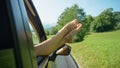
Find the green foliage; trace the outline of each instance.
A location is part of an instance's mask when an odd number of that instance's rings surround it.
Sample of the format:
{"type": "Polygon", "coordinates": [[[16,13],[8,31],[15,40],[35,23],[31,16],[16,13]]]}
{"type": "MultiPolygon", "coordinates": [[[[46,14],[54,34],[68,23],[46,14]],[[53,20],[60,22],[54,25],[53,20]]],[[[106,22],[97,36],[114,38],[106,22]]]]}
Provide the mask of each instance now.
{"type": "Polygon", "coordinates": [[[120,22],[117,22],[115,26],[114,25],[114,29],[120,29],[120,22]]]}
{"type": "Polygon", "coordinates": [[[114,12],[113,14],[115,25],[114,24],[114,29],[120,29],[120,12],[114,12]]]}
{"type": "Polygon", "coordinates": [[[107,8],[109,9],[104,10],[101,14],[97,16],[91,24],[91,31],[97,32],[101,32],[110,30],[114,28],[114,24],[113,11],[112,13],[113,9],[111,8],[107,8]]]}
{"type": "Polygon", "coordinates": [[[88,15],[86,16],[84,11],[81,7],[80,9],[77,4],[73,5],[72,7],[68,8],[65,9],[63,13],[59,16],[58,21],[56,26],[52,28],[52,30],[50,32],[51,35],[55,34],[66,24],[74,19],[78,19],[82,24],[83,25],[81,30],[80,31],[74,38],[76,42],[82,41],[83,40],[85,35],[89,34],[91,32],[102,32],[116,29],[120,29],[120,12],[113,12],[113,9],[111,8],[109,8],[103,11],[102,13],[95,17],[90,16],[92,15],[88,15]]]}
{"type": "Polygon", "coordinates": [[[49,30],[45,30],[46,35],[49,35],[50,34],[49,30]]]}
{"type": "Polygon", "coordinates": [[[78,42],[84,40],[84,36],[88,34],[89,34],[90,30],[89,32],[90,28],[90,25],[93,20],[94,20],[92,16],[91,15],[87,15],[85,19],[84,17],[84,20],[82,20],[81,24],[82,22],[82,27],[79,33],[75,36],[74,40],[76,41],[74,42],[78,42]]]}
{"type": "Polygon", "coordinates": [[[83,27],[77,35],[75,35],[74,40],[75,42],[79,42],[83,40],[84,40],[84,36],[86,35],[86,32],[84,28],[83,27]]]}
{"type": "MultiPolygon", "coordinates": [[[[63,13],[59,16],[57,24],[57,26],[53,27],[50,34],[57,34],[55,33],[59,30],[65,25],[69,22],[73,20],[74,19],[78,19],[80,23],[81,22],[85,19],[86,16],[85,13],[82,8],[79,8],[77,4],[73,5],[72,7],[68,8],[65,9],[63,13]]],[[[85,29],[86,28],[82,28],[80,33],[78,33],[75,37],[75,41],[79,41],[83,40],[83,39],[85,35],[85,31],[84,33],[85,29]]]]}
{"type": "Polygon", "coordinates": [[[57,31],[56,27],[52,27],[51,32],[50,30],[50,35],[56,34],[58,30],[57,31]]]}
{"type": "Polygon", "coordinates": [[[90,32],[90,26],[94,19],[91,15],[87,15],[84,21],[83,22],[85,23],[83,23],[85,30],[87,34],[90,32]]]}
{"type": "Polygon", "coordinates": [[[78,19],[79,21],[84,20],[85,16],[85,13],[82,8],[79,8],[77,4],[73,5],[72,7],[68,8],[67,7],[63,13],[62,13],[58,19],[58,23],[57,21],[58,25],[59,25],[63,26],[74,19],[78,19]]]}
{"type": "Polygon", "coordinates": [[[74,58],[75,56],[75,59],[81,67],[82,68],[120,68],[120,52],[119,54],[120,50],[120,44],[119,42],[120,38],[119,34],[120,36],[120,30],[115,30],[117,31],[107,32],[97,33],[93,33],[89,35],[87,35],[85,36],[85,40],[81,42],[77,43],[75,43],[71,44],[72,50],[72,54],[74,58]]]}
{"type": "Polygon", "coordinates": [[[52,27],[50,31],[50,35],[54,35],[58,32],[61,27],[61,25],[57,25],[53,27],[52,27]]]}

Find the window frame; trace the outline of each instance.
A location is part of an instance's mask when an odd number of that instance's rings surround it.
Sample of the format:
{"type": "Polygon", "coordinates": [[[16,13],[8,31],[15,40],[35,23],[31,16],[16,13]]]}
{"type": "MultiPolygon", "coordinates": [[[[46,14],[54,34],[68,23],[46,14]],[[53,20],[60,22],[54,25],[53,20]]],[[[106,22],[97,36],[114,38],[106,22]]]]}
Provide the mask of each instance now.
{"type": "Polygon", "coordinates": [[[34,6],[33,2],[30,0],[25,0],[26,9],[27,9],[28,16],[31,22],[30,22],[34,28],[39,38],[39,42],[42,42],[46,40],[47,39],[43,26],[39,16],[37,12],[35,7],[34,6]]]}
{"type": "MultiPolygon", "coordinates": [[[[12,28],[12,33],[14,41],[14,51],[16,66],[16,68],[38,68],[37,62],[36,61],[36,57],[34,51],[34,49],[32,41],[31,33],[29,27],[28,20],[27,9],[26,11],[24,0],[5,0],[6,4],[4,5],[7,5],[8,15],[9,15],[10,23],[12,25],[10,25],[12,28]]],[[[41,35],[40,37],[42,37],[41,35]]]]}
{"type": "MultiPolygon", "coordinates": [[[[43,41],[47,40],[47,39],[43,26],[40,18],[34,5],[32,1],[33,0],[25,0],[25,3],[28,15],[30,22],[34,29],[38,37],[39,41],[39,43],[43,42],[43,41]]],[[[46,63],[44,63],[48,60],[45,60],[49,58],[48,57],[42,56],[37,56],[38,66],[40,65],[43,66],[43,68],[45,64],[46,66],[46,63]],[[43,65],[41,65],[41,64],[42,64],[43,65]]]]}

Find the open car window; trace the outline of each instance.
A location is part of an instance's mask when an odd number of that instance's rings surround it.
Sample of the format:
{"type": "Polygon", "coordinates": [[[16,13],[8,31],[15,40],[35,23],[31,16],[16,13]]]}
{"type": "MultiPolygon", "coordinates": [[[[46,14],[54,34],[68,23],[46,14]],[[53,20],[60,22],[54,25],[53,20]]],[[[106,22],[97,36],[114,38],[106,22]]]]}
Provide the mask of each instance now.
{"type": "MultiPolygon", "coordinates": [[[[46,36],[44,29],[42,25],[42,23],[40,19],[40,18],[37,13],[36,8],[35,8],[33,3],[32,0],[25,0],[25,3],[28,16],[29,22],[29,26],[31,31],[33,43],[35,45],[42,42],[47,39],[46,36]]],[[[42,64],[40,63],[44,61],[46,57],[38,56],[37,55],[37,59],[38,65],[42,64]]]]}
{"type": "Polygon", "coordinates": [[[38,35],[38,32],[37,31],[32,24],[32,23],[29,19],[29,25],[32,36],[32,40],[34,45],[41,43],[40,42],[39,43],[40,39],[38,35]]]}
{"type": "Polygon", "coordinates": [[[33,28],[34,30],[34,31],[38,37],[39,41],[40,42],[41,42],[47,39],[45,34],[44,29],[41,22],[40,18],[37,12],[35,7],[34,6],[33,2],[30,0],[25,0],[25,3],[26,7],[29,20],[29,22],[33,28]]]}
{"type": "MultiPolygon", "coordinates": [[[[42,23],[40,19],[38,14],[37,13],[36,8],[35,8],[33,3],[32,0],[25,0],[25,1],[27,12],[29,19],[30,26],[32,35],[33,35],[33,43],[36,44],[41,42],[47,39],[45,34],[44,29],[42,25],[42,23]],[[37,42],[36,41],[35,35],[36,36],[38,37],[37,42]],[[32,29],[31,27],[32,25],[32,29]]],[[[73,65],[72,66],[76,68],[77,68],[77,66],[74,62],[74,61],[71,60],[69,61],[65,60],[64,60],[61,58],[54,60],[56,61],[50,60],[50,58],[51,56],[56,57],[53,53],[52,55],[48,56],[47,58],[43,57],[40,56],[40,60],[39,61],[39,56],[37,57],[38,65],[39,67],[43,66],[47,68],[57,68],[61,68],[61,67],[61,65],[62,65],[60,60],[62,60],[64,63],[65,61],[65,65],[63,67],[62,68],[67,68],[71,67],[71,63],[68,64],[70,65],[66,65],[66,63],[70,62],[72,61],[73,65]],[[56,66],[57,64],[57,67],[56,66]]],[[[69,58],[72,59],[71,56],[67,55],[69,56],[66,56],[66,58],[68,58],[68,60],[70,59],[69,58]]],[[[65,56],[61,56],[64,58],[65,58],[65,57],[65,56]]],[[[55,51],[54,53],[56,53],[55,51]]],[[[58,56],[59,58],[59,55],[58,56]]]]}

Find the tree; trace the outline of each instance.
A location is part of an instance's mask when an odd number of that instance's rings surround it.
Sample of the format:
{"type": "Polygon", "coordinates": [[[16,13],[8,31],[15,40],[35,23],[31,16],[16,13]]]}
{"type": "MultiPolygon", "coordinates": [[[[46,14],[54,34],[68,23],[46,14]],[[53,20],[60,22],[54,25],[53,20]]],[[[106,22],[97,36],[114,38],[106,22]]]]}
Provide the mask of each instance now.
{"type": "MultiPolygon", "coordinates": [[[[60,30],[66,24],[74,19],[78,19],[79,20],[79,22],[81,22],[84,21],[85,18],[86,17],[85,12],[83,11],[83,9],[78,7],[78,5],[76,4],[69,8],[66,8],[63,13],[59,16],[59,18],[58,18],[57,26],[56,26],[57,31],[60,30]]],[[[75,40],[80,41],[84,38],[85,35],[84,28],[81,29],[80,33],[78,33],[78,35],[77,34],[75,40]]],[[[82,24],[84,24],[83,22],[82,24]]],[[[84,25],[83,25],[84,26],[84,25]]],[[[55,28],[55,27],[54,28],[55,28]]],[[[54,32],[54,31],[53,32],[54,32]]],[[[53,33],[54,34],[54,33],[53,33]]]]}
{"type": "Polygon", "coordinates": [[[114,28],[114,24],[113,11],[112,13],[113,9],[111,8],[107,8],[109,9],[104,10],[101,14],[97,16],[91,24],[91,31],[97,32],[101,32],[110,30],[114,28]]]}
{"type": "Polygon", "coordinates": [[[120,12],[113,12],[113,16],[115,24],[114,27],[114,29],[120,29],[120,12]]]}
{"type": "Polygon", "coordinates": [[[53,35],[57,33],[58,31],[57,27],[52,27],[50,31],[50,35],[53,35]]]}
{"type": "Polygon", "coordinates": [[[87,15],[85,20],[84,21],[85,25],[84,23],[85,27],[83,28],[86,28],[86,32],[88,32],[89,34],[90,30],[90,26],[94,19],[91,15],[87,15]]]}
{"type": "Polygon", "coordinates": [[[91,22],[95,19],[90,15],[89,15],[85,16],[85,17],[82,21],[82,25],[83,25],[80,32],[75,36],[75,41],[78,42],[84,40],[84,36],[88,34],[89,34],[90,30],[90,26],[91,22]],[[80,38],[79,39],[79,37],[80,37],[80,38]]]}
{"type": "Polygon", "coordinates": [[[59,16],[58,20],[57,24],[58,22],[58,25],[61,25],[61,28],[63,26],[67,23],[71,21],[76,18],[77,19],[80,21],[85,19],[85,13],[82,8],[79,8],[77,4],[73,5],[72,7],[68,8],[66,8],[64,12],[59,16]]]}
{"type": "Polygon", "coordinates": [[[50,35],[49,30],[45,29],[46,36],[47,35],[49,35],[49,33],[50,35]]]}

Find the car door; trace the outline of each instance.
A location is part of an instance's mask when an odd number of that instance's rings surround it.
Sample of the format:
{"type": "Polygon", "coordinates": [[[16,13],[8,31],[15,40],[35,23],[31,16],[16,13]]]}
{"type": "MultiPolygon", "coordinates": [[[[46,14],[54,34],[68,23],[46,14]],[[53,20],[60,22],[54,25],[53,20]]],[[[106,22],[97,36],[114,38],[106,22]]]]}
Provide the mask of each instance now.
{"type": "MultiPolygon", "coordinates": [[[[40,57],[40,62],[39,59],[39,57],[36,57],[34,52],[34,48],[32,38],[32,34],[29,27],[29,22],[32,25],[35,30],[38,37],[38,41],[39,43],[45,40],[46,40],[46,38],[45,33],[40,20],[39,16],[38,16],[32,3],[31,0],[0,0],[0,10],[1,8],[0,15],[0,27],[1,33],[0,37],[2,41],[0,41],[0,68],[38,68],[38,64],[39,64],[46,59],[43,58],[45,57],[40,57]],[[38,63],[36,59],[36,58],[38,58],[38,63]],[[41,59],[42,58],[42,61],[41,59]]],[[[46,63],[44,63],[41,65],[40,66],[44,65],[46,63]]]]}
{"type": "Polygon", "coordinates": [[[38,68],[36,58],[34,54],[34,49],[32,41],[31,34],[28,23],[28,17],[25,7],[24,1],[22,0],[0,0],[0,31],[1,29],[0,36],[0,40],[1,38],[0,45],[0,68],[38,68]]]}
{"type": "MultiPolygon", "coordinates": [[[[38,66],[40,68],[45,68],[43,67],[48,68],[79,68],[78,65],[72,56],[73,55],[67,54],[69,55],[54,55],[56,51],[55,52],[47,57],[42,57],[38,57],[38,66]],[[49,59],[52,57],[56,57],[53,59],[49,59]],[[40,58],[40,61],[39,59],[40,58]]],[[[33,11],[34,12],[33,14],[31,10],[28,11],[29,10],[26,11],[30,14],[28,14],[30,19],[32,19],[30,20],[34,19],[33,23],[32,24],[34,29],[35,27],[35,30],[36,34],[40,37],[45,37],[43,38],[39,38],[42,39],[39,43],[45,40],[46,40],[46,38],[45,34],[44,29],[40,20],[40,18],[37,13],[36,9],[33,3],[31,3],[33,2],[29,0],[27,3],[27,0],[26,3],[27,9],[30,9],[30,6],[29,8],[28,3],[32,6],[31,7],[32,10],[33,8],[33,11]],[[34,20],[36,20],[37,18],[37,21],[34,20]],[[40,27],[42,28],[37,28],[40,27]],[[42,33],[44,34],[39,34],[42,33]],[[39,31],[41,32],[38,32],[39,31]]]]}

